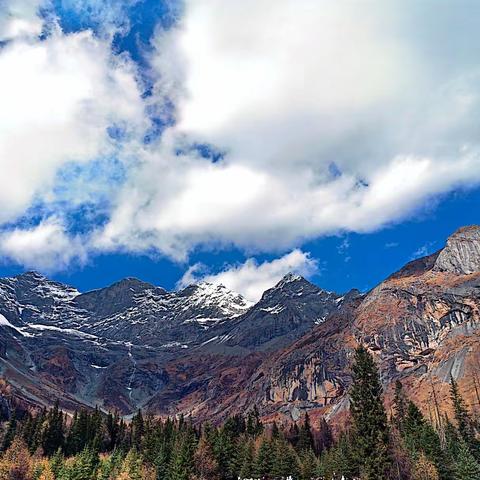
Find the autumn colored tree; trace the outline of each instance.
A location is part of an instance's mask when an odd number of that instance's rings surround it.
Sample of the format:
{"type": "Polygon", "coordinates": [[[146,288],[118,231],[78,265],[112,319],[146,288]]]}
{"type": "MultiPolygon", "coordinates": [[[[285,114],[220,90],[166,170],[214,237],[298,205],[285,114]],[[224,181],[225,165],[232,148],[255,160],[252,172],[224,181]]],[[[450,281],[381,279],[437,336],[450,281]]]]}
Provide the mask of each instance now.
{"type": "Polygon", "coordinates": [[[207,439],[203,436],[200,440],[194,455],[194,466],[196,474],[196,478],[199,480],[215,480],[219,479],[219,465],[214,456],[212,447],[207,439]]]}

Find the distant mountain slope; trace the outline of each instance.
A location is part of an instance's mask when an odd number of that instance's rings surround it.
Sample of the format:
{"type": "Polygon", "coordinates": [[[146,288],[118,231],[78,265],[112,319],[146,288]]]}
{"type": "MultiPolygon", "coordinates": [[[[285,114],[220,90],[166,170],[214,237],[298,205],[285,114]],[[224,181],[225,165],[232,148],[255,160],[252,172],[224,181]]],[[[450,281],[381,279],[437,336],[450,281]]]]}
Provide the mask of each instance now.
{"type": "Polygon", "coordinates": [[[300,277],[288,276],[274,288],[268,291],[256,307],[224,286],[205,283],[190,286],[178,292],[171,292],[133,278],[127,278],[105,288],[81,294],[71,287],[53,282],[33,271],[19,276],[0,280],[0,362],[4,376],[19,388],[24,396],[39,395],[38,403],[45,403],[49,397],[64,396],[79,404],[98,404],[128,413],[145,404],[168,385],[170,378],[165,365],[173,360],[206,354],[222,341],[217,339],[229,337],[225,353],[245,356],[255,349],[272,349],[274,345],[285,345],[302,334],[327,315],[329,309],[337,307],[337,295],[322,291],[300,277]],[[258,335],[258,324],[263,325],[262,336],[258,335]]]}
{"type": "Polygon", "coordinates": [[[350,363],[354,347],[365,344],[379,362],[388,402],[394,380],[401,379],[412,398],[437,421],[442,421],[441,410],[448,410],[448,382],[451,375],[457,380],[468,403],[478,407],[480,352],[480,226],[462,228],[450,237],[445,248],[434,254],[409,263],[366,294],[354,290],[343,296],[320,289],[299,276],[288,274],[253,306],[225,287],[202,284],[172,293],[135,279],[126,279],[109,287],[84,294],[32,272],[12,278],[0,279],[0,370],[18,401],[40,405],[49,404],[57,397],[65,408],[97,404],[106,409],[116,408],[126,415],[141,407],[161,415],[181,413],[201,419],[219,420],[256,405],[267,418],[281,415],[296,418],[301,409],[309,409],[313,416],[323,414],[334,417],[347,410],[350,379],[350,363]]]}

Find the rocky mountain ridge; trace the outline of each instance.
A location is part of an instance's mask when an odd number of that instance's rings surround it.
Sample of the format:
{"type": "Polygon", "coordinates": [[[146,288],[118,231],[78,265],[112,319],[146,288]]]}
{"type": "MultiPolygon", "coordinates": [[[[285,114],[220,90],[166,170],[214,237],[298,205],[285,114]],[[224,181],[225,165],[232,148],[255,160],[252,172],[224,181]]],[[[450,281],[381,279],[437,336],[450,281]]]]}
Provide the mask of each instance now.
{"type": "Polygon", "coordinates": [[[409,393],[427,413],[441,421],[441,411],[432,411],[433,399],[446,410],[449,376],[456,378],[468,402],[480,411],[480,400],[474,396],[480,385],[478,374],[480,363],[480,226],[462,228],[449,237],[445,248],[434,254],[411,262],[366,294],[354,290],[343,296],[320,289],[299,276],[288,275],[253,305],[221,286],[204,285],[188,287],[180,292],[170,292],[134,279],[126,279],[107,288],[83,294],[33,273],[0,280],[0,370],[18,399],[43,406],[58,397],[66,408],[99,404],[104,409],[117,409],[126,415],[140,407],[162,415],[181,413],[218,422],[227,415],[257,406],[266,418],[280,416],[295,419],[301,410],[308,409],[313,415],[341,416],[348,404],[352,350],[360,343],[366,345],[377,359],[389,402],[391,387],[396,379],[401,379],[409,393]]]}
{"type": "Polygon", "coordinates": [[[265,351],[288,343],[301,335],[338,305],[335,301],[337,295],[319,289],[300,277],[288,276],[267,292],[259,303],[254,305],[222,285],[204,283],[189,286],[177,292],[171,292],[133,278],[127,278],[108,287],[81,294],[71,287],[50,280],[34,271],[17,276],[0,280],[0,365],[3,376],[33,402],[43,404],[50,397],[58,397],[68,404],[99,405],[129,413],[151,401],[170,381],[166,367],[169,362],[193,355],[207,354],[211,355],[244,356],[254,351],[265,351]],[[259,318],[266,327],[261,336],[257,335],[259,318]]]}

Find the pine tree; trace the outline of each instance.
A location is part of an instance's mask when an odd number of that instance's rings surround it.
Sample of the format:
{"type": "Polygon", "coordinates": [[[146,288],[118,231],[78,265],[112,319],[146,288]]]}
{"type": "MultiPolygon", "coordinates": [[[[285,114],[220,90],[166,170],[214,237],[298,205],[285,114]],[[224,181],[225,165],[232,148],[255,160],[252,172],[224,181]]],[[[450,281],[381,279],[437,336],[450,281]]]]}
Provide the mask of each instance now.
{"type": "Polygon", "coordinates": [[[69,470],[68,480],[90,480],[94,477],[99,461],[97,453],[88,448],[86,448],[76,456],[73,464],[69,470]]]}
{"type": "Polygon", "coordinates": [[[255,467],[255,449],[254,445],[253,440],[245,438],[241,444],[241,455],[239,456],[239,460],[238,473],[241,478],[251,478],[254,473],[255,467]]]}
{"type": "Polygon", "coordinates": [[[248,413],[247,417],[246,430],[248,434],[254,437],[260,435],[263,431],[263,425],[260,420],[259,412],[256,406],[254,406],[253,410],[248,413]]]}
{"type": "Polygon", "coordinates": [[[349,479],[351,478],[358,477],[358,464],[355,453],[355,443],[351,440],[349,432],[345,432],[340,435],[337,444],[328,450],[323,456],[323,465],[325,472],[323,475],[328,476],[336,475],[339,477],[344,476],[349,479]]]}
{"type": "Polygon", "coordinates": [[[143,480],[142,464],[142,460],[136,449],[132,448],[128,453],[123,462],[120,477],[126,480],[143,480]]]}
{"type": "Polygon", "coordinates": [[[396,380],[395,385],[395,391],[393,403],[394,409],[394,415],[393,419],[395,425],[400,432],[402,432],[405,419],[407,412],[407,401],[403,390],[403,386],[400,380],[396,380]]]}
{"type": "Polygon", "coordinates": [[[274,453],[272,470],[273,476],[285,478],[289,476],[297,477],[298,468],[298,459],[296,453],[293,448],[282,435],[274,442],[274,453]]]}
{"type": "Polygon", "coordinates": [[[353,384],[350,392],[351,404],[351,412],[356,443],[357,462],[359,466],[362,479],[369,480],[382,480],[387,477],[391,462],[391,458],[389,454],[389,432],[386,414],[382,399],[382,389],[377,368],[372,357],[364,347],[359,347],[355,353],[353,368],[353,384]]]}
{"type": "Polygon", "coordinates": [[[165,438],[163,438],[158,446],[158,450],[157,455],[155,459],[154,464],[156,471],[156,480],[168,480],[169,467],[171,459],[170,452],[169,444],[165,438]]]}
{"type": "Polygon", "coordinates": [[[460,444],[457,458],[455,464],[455,480],[476,480],[480,479],[480,466],[470,451],[469,447],[465,441],[461,441],[460,444]]]}
{"type": "Polygon", "coordinates": [[[182,421],[179,425],[179,429],[182,428],[183,430],[178,432],[178,434],[169,469],[169,480],[188,480],[193,470],[193,457],[195,449],[196,441],[193,430],[191,426],[184,427],[182,421]]]}
{"type": "Polygon", "coordinates": [[[17,415],[15,410],[14,410],[7,424],[6,432],[4,436],[1,448],[2,451],[6,451],[9,448],[13,441],[17,431],[17,415]]]}
{"type": "Polygon", "coordinates": [[[46,425],[43,433],[42,446],[45,455],[50,456],[54,454],[58,449],[63,447],[64,443],[64,423],[63,412],[59,410],[59,405],[57,400],[53,409],[48,412],[46,420],[46,425]]]}
{"type": "Polygon", "coordinates": [[[132,418],[131,428],[132,432],[132,446],[138,450],[141,446],[142,439],[145,432],[145,428],[143,416],[141,410],[138,410],[137,414],[132,418]]]}
{"type": "Polygon", "coordinates": [[[314,447],[313,438],[308,412],[305,413],[304,421],[300,427],[299,432],[298,441],[296,445],[298,451],[300,452],[304,451],[313,450],[314,447]]]}
{"type": "Polygon", "coordinates": [[[312,450],[307,450],[300,453],[299,462],[299,474],[301,480],[311,480],[314,476],[316,470],[317,464],[317,460],[312,450]]]}
{"type": "Polygon", "coordinates": [[[224,426],[215,432],[211,441],[214,454],[220,470],[222,472],[229,478],[233,476],[235,472],[237,456],[237,451],[235,441],[234,432],[229,428],[224,426]]]}
{"type": "Polygon", "coordinates": [[[322,451],[330,448],[333,444],[333,437],[331,429],[329,425],[323,417],[322,417],[320,421],[318,436],[317,453],[321,453],[322,451]]]}
{"type": "Polygon", "coordinates": [[[272,474],[273,470],[273,457],[272,453],[273,449],[273,445],[272,441],[265,436],[263,436],[256,456],[254,468],[254,472],[255,476],[267,476],[272,474]]]}
{"type": "Polygon", "coordinates": [[[453,404],[456,423],[460,438],[469,446],[473,454],[480,456],[480,449],[477,441],[475,437],[473,422],[466,407],[465,403],[460,393],[456,382],[453,377],[451,377],[450,388],[451,399],[453,404]]]}
{"type": "Polygon", "coordinates": [[[447,457],[442,449],[440,439],[437,433],[431,425],[426,420],[416,405],[412,402],[408,401],[402,425],[402,434],[407,448],[414,456],[421,452],[425,454],[428,460],[432,461],[435,465],[441,479],[448,480],[451,478],[451,471],[447,457]]]}
{"type": "Polygon", "coordinates": [[[51,457],[50,463],[52,472],[55,478],[57,478],[64,465],[64,457],[62,453],[61,449],[58,449],[56,453],[51,457]]]}

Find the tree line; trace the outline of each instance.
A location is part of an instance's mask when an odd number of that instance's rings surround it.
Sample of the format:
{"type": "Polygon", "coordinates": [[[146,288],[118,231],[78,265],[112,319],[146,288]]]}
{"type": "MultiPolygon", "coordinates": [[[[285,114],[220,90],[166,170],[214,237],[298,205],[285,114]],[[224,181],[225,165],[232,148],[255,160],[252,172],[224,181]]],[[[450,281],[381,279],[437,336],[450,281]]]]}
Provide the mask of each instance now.
{"type": "Polygon", "coordinates": [[[398,480],[480,480],[480,447],[478,422],[468,409],[453,378],[449,387],[454,414],[452,420],[445,416],[434,425],[405,394],[401,383],[397,381],[392,412],[388,416],[384,406],[382,387],[375,361],[365,348],[359,347],[355,353],[352,369],[353,381],[350,391],[350,421],[343,431],[334,437],[328,423],[323,418],[313,424],[307,412],[299,423],[279,426],[275,422],[264,425],[256,408],[246,414],[230,417],[221,426],[197,425],[182,417],[162,420],[138,411],[128,422],[116,413],[105,414],[99,410],[81,410],[70,416],[60,410],[58,405],[35,414],[28,413],[13,413],[8,421],[3,423],[0,462],[0,480],[220,480],[247,479],[285,479],[289,477],[295,480],[325,479],[398,480]]]}

